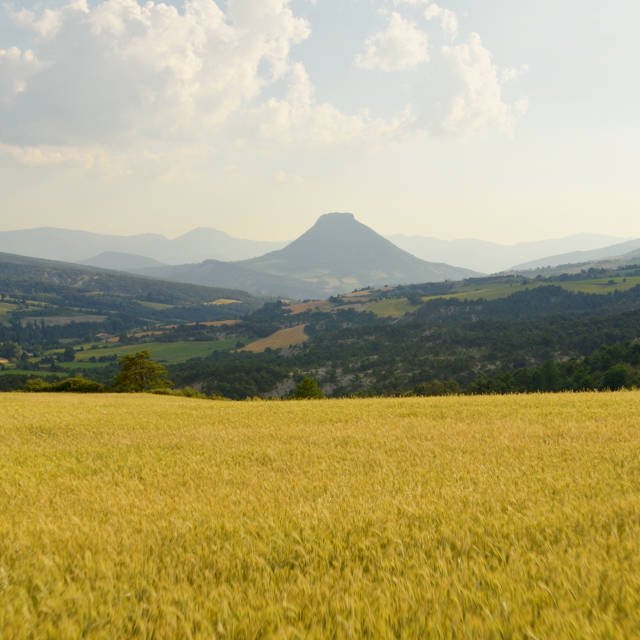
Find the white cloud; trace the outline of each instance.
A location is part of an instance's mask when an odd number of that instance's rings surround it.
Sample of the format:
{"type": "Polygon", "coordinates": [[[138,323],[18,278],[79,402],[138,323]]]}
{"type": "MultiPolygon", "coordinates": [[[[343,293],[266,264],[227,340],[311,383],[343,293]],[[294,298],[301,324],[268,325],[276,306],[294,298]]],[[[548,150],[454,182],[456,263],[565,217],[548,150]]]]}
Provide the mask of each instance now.
{"type": "Polygon", "coordinates": [[[528,65],[500,68],[494,61],[490,50],[484,46],[478,33],[470,33],[465,42],[455,44],[460,35],[460,26],[457,13],[428,0],[389,0],[389,5],[395,7],[392,15],[406,21],[398,12],[404,10],[416,15],[417,11],[426,22],[438,22],[444,45],[431,50],[429,64],[420,68],[416,83],[415,97],[411,105],[415,128],[434,134],[450,134],[462,136],[493,130],[498,130],[509,135],[513,133],[516,120],[528,110],[528,102],[525,97],[510,103],[504,98],[503,86],[527,72],[528,65]]]}
{"type": "Polygon", "coordinates": [[[0,110],[3,104],[8,104],[26,90],[28,81],[39,69],[40,65],[33,51],[29,50],[22,51],[15,47],[7,49],[0,48],[0,110]]]}
{"type": "Polygon", "coordinates": [[[6,145],[0,143],[0,155],[4,155],[23,165],[34,167],[42,167],[58,165],[90,168],[95,165],[100,155],[99,151],[73,147],[27,146],[6,145]]]}
{"type": "Polygon", "coordinates": [[[448,103],[441,127],[446,131],[459,134],[475,133],[490,129],[497,129],[509,134],[513,132],[516,118],[521,115],[525,106],[522,101],[511,104],[503,99],[501,72],[494,62],[491,53],[483,44],[479,35],[472,32],[467,42],[454,46],[442,47],[442,53],[452,84],[455,88],[448,103]]]}
{"type": "Polygon", "coordinates": [[[346,115],[330,104],[317,101],[314,87],[304,66],[300,63],[296,63],[292,67],[288,76],[288,91],[282,99],[271,99],[253,111],[249,120],[258,138],[265,140],[278,140],[287,144],[304,143],[320,145],[344,144],[360,140],[376,143],[381,140],[390,138],[401,125],[401,118],[389,122],[371,117],[365,112],[354,115],[346,115]]]}
{"type": "Polygon", "coordinates": [[[524,64],[517,67],[507,67],[501,70],[501,83],[505,84],[514,80],[518,78],[527,73],[529,69],[528,65],[524,64]]]}
{"type": "Polygon", "coordinates": [[[291,72],[290,48],[309,36],[309,23],[294,15],[286,0],[229,0],[225,12],[212,0],[186,0],[180,9],[163,2],[143,2],[132,0],[108,0],[88,7],[86,2],[75,0],[60,8],[39,13],[24,10],[12,12],[19,26],[30,29],[36,37],[35,52],[14,49],[0,50],[0,143],[7,149],[36,149],[152,146],[170,140],[182,142],[214,138],[250,109],[266,87],[291,72]]]}
{"type": "Polygon", "coordinates": [[[406,69],[411,69],[428,60],[429,52],[427,34],[418,28],[416,24],[404,18],[397,11],[390,14],[388,26],[384,29],[368,37],[364,44],[364,51],[356,56],[356,65],[365,69],[378,69],[384,71],[392,71],[406,69]]]}
{"type": "Polygon", "coordinates": [[[0,154],[30,166],[64,165],[118,172],[157,166],[170,171],[171,162],[198,162],[208,155],[257,143],[268,145],[342,145],[356,142],[377,145],[415,130],[464,134],[489,128],[511,131],[518,115],[526,111],[526,99],[509,104],[502,98],[502,85],[526,71],[525,67],[498,68],[475,33],[465,43],[454,45],[451,41],[458,29],[456,14],[425,0],[392,0],[397,9],[389,12],[387,27],[367,38],[356,63],[360,68],[386,71],[411,70],[424,87],[419,96],[395,117],[377,118],[365,109],[349,115],[319,97],[304,64],[292,55],[293,46],[306,40],[312,31],[307,21],[295,15],[288,0],[184,0],[180,5],[148,0],[70,0],[57,8],[38,11],[16,9],[8,13],[19,27],[31,31],[30,48],[0,47],[0,154]],[[423,20],[438,20],[448,45],[430,51],[428,36],[417,24],[399,13],[401,5],[413,6],[423,20]]]}
{"type": "Polygon", "coordinates": [[[444,9],[435,3],[430,3],[426,6],[424,15],[427,20],[439,19],[442,31],[445,35],[451,39],[455,38],[458,33],[459,26],[457,14],[453,11],[448,9],[444,9]]]}
{"type": "Polygon", "coordinates": [[[455,11],[441,7],[437,4],[428,0],[393,0],[393,3],[396,7],[405,5],[420,8],[424,17],[427,21],[435,20],[439,20],[442,32],[448,39],[452,40],[458,34],[459,26],[459,22],[457,14],[455,11]]]}

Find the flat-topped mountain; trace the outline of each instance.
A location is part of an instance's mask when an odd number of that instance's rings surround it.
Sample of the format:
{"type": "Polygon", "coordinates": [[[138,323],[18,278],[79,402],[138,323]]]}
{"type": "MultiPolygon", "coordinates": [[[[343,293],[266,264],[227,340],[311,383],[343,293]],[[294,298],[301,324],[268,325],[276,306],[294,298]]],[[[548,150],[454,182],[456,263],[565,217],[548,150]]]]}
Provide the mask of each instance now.
{"type": "Polygon", "coordinates": [[[343,291],[351,287],[462,279],[474,275],[473,271],[441,263],[424,261],[401,249],[365,225],[357,221],[352,213],[329,213],[320,217],[313,227],[283,249],[243,262],[243,266],[280,275],[295,276],[309,282],[320,284],[327,292],[343,291]]]}
{"type": "Polygon", "coordinates": [[[321,216],[310,229],[284,248],[253,259],[232,263],[208,261],[199,264],[146,269],[142,273],[171,280],[244,289],[255,294],[299,298],[323,297],[346,292],[363,287],[457,280],[476,275],[473,271],[440,263],[426,262],[401,249],[359,221],[351,213],[332,213],[321,216]]]}

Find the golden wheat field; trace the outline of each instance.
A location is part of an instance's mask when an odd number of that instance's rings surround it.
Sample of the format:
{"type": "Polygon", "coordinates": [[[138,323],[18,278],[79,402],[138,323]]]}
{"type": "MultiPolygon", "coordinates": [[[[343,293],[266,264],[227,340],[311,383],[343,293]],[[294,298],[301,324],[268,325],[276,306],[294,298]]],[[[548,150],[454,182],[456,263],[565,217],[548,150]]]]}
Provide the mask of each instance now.
{"type": "Polygon", "coordinates": [[[640,392],[612,394],[505,397],[230,403],[151,396],[0,395],[0,636],[4,638],[631,638],[640,635],[640,392]]]}

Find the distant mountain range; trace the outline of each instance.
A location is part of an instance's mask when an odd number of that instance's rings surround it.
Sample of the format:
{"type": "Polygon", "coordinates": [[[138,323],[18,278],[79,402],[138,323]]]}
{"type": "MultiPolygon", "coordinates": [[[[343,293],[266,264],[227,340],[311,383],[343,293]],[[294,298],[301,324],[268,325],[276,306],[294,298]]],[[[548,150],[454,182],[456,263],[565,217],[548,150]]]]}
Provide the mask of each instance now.
{"type": "Polygon", "coordinates": [[[588,251],[619,244],[624,239],[612,236],[591,234],[578,234],[563,238],[519,243],[508,245],[474,239],[460,239],[447,241],[431,237],[398,235],[389,236],[390,240],[399,247],[423,259],[447,262],[485,273],[495,273],[515,268],[526,268],[521,263],[545,262],[570,252],[588,251]]]}
{"type": "Polygon", "coordinates": [[[406,252],[358,221],[349,213],[330,213],[320,217],[313,227],[284,248],[254,259],[233,263],[209,261],[200,264],[175,267],[159,267],[144,269],[141,273],[170,280],[243,289],[255,294],[302,298],[325,297],[363,287],[463,279],[477,274],[470,270],[441,263],[426,262],[406,252]]]}
{"type": "Polygon", "coordinates": [[[197,228],[173,240],[157,234],[127,236],[105,235],[90,232],[48,228],[0,232],[0,251],[34,257],[80,263],[88,266],[129,272],[173,281],[246,290],[255,295],[300,298],[324,297],[363,287],[463,279],[481,273],[551,269],[556,273],[584,268],[612,266],[624,255],[633,261],[640,260],[633,252],[640,251],[640,240],[619,241],[615,236],[581,234],[559,239],[506,245],[471,239],[445,241],[429,237],[396,235],[386,239],[355,219],[352,214],[334,213],[321,216],[313,227],[289,244],[238,239],[212,228],[197,228]]]}
{"type": "MultiPolygon", "coordinates": [[[[288,243],[238,239],[216,229],[200,227],[173,239],[157,234],[146,234],[129,236],[107,235],[82,231],[53,228],[42,228],[0,232],[0,251],[45,259],[60,260],[114,269],[151,267],[160,264],[179,265],[214,260],[227,262],[248,260],[285,247],[288,243]],[[152,259],[146,266],[133,256],[152,259]]],[[[614,252],[624,253],[624,247],[619,247],[626,239],[607,235],[579,234],[563,238],[506,245],[474,239],[463,239],[447,241],[425,236],[392,235],[386,238],[398,247],[425,261],[452,264],[483,273],[493,273],[532,264],[534,268],[543,262],[546,267],[550,255],[556,264],[592,259],[587,256],[566,256],[571,253],[605,249],[615,246],[614,252]]]]}
{"type": "Polygon", "coordinates": [[[247,240],[234,238],[223,232],[208,228],[198,228],[172,240],[158,234],[146,234],[129,236],[107,235],[83,231],[48,228],[32,229],[0,232],[0,252],[4,252],[45,259],[77,262],[110,268],[121,268],[114,256],[103,255],[116,253],[142,256],[166,264],[179,264],[214,259],[229,261],[248,259],[282,247],[286,243],[247,240]]]}

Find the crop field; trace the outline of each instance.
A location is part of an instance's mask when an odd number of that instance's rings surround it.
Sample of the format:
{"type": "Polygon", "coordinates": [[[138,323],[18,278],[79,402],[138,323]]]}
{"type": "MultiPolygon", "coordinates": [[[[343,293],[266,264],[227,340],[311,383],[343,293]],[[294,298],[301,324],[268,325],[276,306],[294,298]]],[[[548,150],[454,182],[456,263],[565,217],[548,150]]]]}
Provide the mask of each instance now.
{"type": "Polygon", "coordinates": [[[640,628],[640,392],[610,394],[272,402],[224,402],[139,395],[0,394],[0,638],[43,638],[632,638],[640,628]]]}

